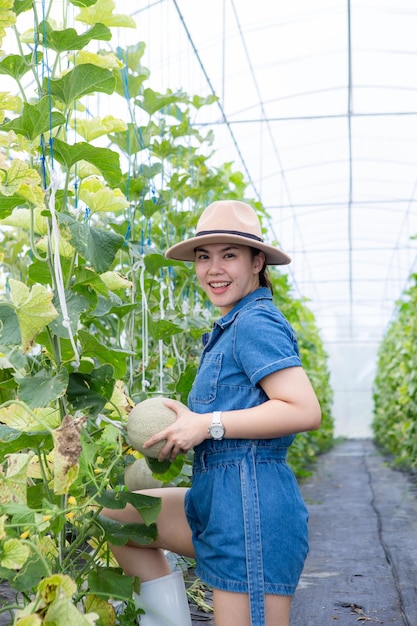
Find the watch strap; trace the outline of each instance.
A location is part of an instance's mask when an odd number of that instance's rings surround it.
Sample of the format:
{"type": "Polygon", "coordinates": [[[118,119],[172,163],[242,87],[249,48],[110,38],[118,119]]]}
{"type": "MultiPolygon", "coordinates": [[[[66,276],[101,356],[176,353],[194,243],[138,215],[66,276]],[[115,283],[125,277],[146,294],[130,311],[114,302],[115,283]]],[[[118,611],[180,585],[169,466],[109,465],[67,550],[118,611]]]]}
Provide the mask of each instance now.
{"type": "Polygon", "coordinates": [[[222,412],[220,411],[214,411],[213,414],[212,421],[212,425],[218,424],[222,424],[221,419],[222,412]]]}

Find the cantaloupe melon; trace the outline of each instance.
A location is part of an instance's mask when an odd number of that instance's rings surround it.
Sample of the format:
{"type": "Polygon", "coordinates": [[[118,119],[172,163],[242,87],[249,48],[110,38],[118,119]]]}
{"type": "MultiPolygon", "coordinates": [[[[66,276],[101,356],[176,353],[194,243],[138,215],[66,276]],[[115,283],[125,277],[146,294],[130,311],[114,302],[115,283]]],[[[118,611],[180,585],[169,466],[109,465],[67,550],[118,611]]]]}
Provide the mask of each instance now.
{"type": "Polygon", "coordinates": [[[164,405],[164,398],[159,396],[147,399],[137,404],[129,414],[127,424],[127,433],[130,445],[137,450],[146,456],[157,458],[166,441],[166,439],[148,448],[143,448],[143,444],[153,435],[163,430],[173,423],[176,419],[176,413],[164,405]]]}
{"type": "Polygon", "coordinates": [[[124,474],[124,479],[126,487],[131,491],[135,491],[143,489],[148,489],[162,486],[163,482],[154,477],[144,458],[141,458],[126,466],[124,474]]]}

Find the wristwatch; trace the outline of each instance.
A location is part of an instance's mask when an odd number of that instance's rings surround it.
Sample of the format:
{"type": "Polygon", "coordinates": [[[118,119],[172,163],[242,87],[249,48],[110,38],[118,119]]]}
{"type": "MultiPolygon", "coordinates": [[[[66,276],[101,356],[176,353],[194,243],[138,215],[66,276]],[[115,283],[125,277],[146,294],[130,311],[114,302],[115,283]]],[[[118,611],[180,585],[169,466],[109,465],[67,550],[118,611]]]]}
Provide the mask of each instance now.
{"type": "Polygon", "coordinates": [[[214,411],[211,425],[208,429],[209,434],[213,440],[222,440],[225,433],[225,429],[221,420],[221,411],[214,411]]]}

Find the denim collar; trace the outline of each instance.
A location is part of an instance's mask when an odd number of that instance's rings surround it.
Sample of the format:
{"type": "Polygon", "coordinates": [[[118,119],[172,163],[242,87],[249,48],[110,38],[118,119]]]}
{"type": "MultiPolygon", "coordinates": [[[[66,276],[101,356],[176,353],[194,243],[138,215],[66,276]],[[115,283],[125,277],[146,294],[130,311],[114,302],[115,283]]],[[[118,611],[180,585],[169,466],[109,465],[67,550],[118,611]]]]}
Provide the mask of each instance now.
{"type": "Polygon", "coordinates": [[[242,298],[232,310],[218,320],[214,322],[212,332],[203,333],[202,338],[203,347],[206,347],[211,337],[216,334],[216,327],[219,331],[223,329],[232,324],[235,319],[241,310],[248,306],[254,301],[267,300],[272,301],[272,294],[269,288],[265,287],[260,287],[243,298],[242,298]]]}
{"type": "Polygon", "coordinates": [[[235,305],[235,307],[224,316],[214,323],[223,328],[224,328],[232,323],[241,310],[251,304],[252,302],[266,299],[268,300],[272,300],[272,294],[269,288],[265,287],[260,287],[243,298],[235,305]]]}

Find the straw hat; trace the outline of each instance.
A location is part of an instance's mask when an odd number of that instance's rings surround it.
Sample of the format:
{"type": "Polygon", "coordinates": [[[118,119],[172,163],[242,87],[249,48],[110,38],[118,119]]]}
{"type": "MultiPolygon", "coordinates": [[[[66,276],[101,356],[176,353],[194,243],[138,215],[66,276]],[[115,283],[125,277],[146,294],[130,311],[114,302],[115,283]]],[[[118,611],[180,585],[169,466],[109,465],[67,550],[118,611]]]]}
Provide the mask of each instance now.
{"type": "Polygon", "coordinates": [[[225,201],[217,201],[209,205],[203,212],[199,219],[194,237],[178,243],[169,248],[164,255],[168,258],[185,261],[195,261],[195,248],[213,243],[232,243],[249,246],[265,252],[266,263],[272,265],[283,265],[291,262],[291,258],[280,250],[263,242],[260,222],[254,209],[249,205],[240,201],[229,200],[225,201]]]}

